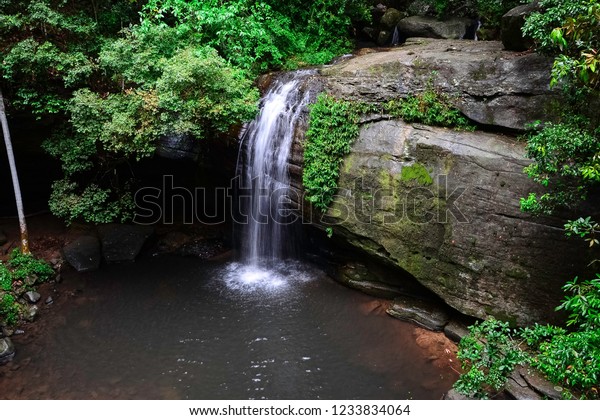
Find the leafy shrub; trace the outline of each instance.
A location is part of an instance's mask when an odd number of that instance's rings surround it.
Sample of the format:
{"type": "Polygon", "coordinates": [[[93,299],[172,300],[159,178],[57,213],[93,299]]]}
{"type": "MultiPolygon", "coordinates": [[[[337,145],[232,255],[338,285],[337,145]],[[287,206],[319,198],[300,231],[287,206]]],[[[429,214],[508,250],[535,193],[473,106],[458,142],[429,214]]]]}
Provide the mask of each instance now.
{"type": "Polygon", "coordinates": [[[582,393],[582,397],[599,399],[598,389],[600,385],[600,322],[600,274],[596,274],[596,278],[580,282],[577,278],[565,284],[563,290],[568,293],[557,310],[566,310],[569,314],[567,324],[578,328],[577,331],[568,332],[561,328],[537,325],[523,330],[522,335],[532,350],[531,364],[545,374],[552,382],[582,393]]]}
{"type": "Polygon", "coordinates": [[[10,291],[12,287],[12,284],[13,280],[12,275],[8,268],[1,262],[0,263],[0,290],[3,291],[10,291]]]}
{"type": "Polygon", "coordinates": [[[504,385],[507,377],[517,364],[527,362],[547,376],[549,380],[568,389],[564,396],[569,397],[572,390],[578,393],[584,398],[599,398],[600,376],[600,291],[600,273],[594,279],[579,282],[577,278],[565,284],[563,288],[567,295],[557,310],[566,310],[569,314],[568,325],[577,327],[577,331],[568,331],[557,326],[537,324],[533,326],[515,331],[510,330],[507,325],[491,318],[470,328],[470,334],[460,341],[458,357],[463,361],[463,367],[466,371],[455,384],[455,388],[461,393],[479,398],[487,398],[489,392],[501,389],[504,385]],[[527,352],[521,351],[517,338],[522,338],[527,345],[527,352]]]}
{"type": "Polygon", "coordinates": [[[588,129],[588,122],[582,117],[567,117],[563,123],[547,123],[543,128],[535,130],[529,135],[526,148],[528,157],[535,161],[525,169],[525,173],[535,181],[551,189],[540,197],[533,193],[526,198],[521,199],[521,209],[537,214],[549,214],[558,207],[573,207],[587,197],[588,187],[600,182],[600,166],[597,158],[600,154],[600,143],[596,134],[588,129]]]}
{"type": "Polygon", "coordinates": [[[31,276],[36,276],[38,282],[44,282],[49,280],[53,276],[54,271],[48,263],[42,259],[37,259],[30,254],[24,254],[16,247],[12,252],[8,264],[12,271],[13,280],[23,280],[31,276]]]}
{"type": "Polygon", "coordinates": [[[415,122],[433,126],[452,127],[469,130],[474,130],[474,126],[470,124],[468,119],[454,106],[448,96],[438,92],[432,88],[428,88],[424,92],[414,95],[410,95],[406,98],[398,101],[391,101],[384,104],[383,111],[395,117],[401,118],[407,122],[415,122]]]}
{"type": "Polygon", "coordinates": [[[469,327],[469,334],[463,338],[459,344],[458,358],[462,361],[464,372],[455,384],[455,389],[462,394],[477,398],[486,399],[489,393],[501,390],[506,382],[507,378],[518,364],[523,364],[527,359],[525,354],[519,348],[513,339],[515,332],[510,328],[509,324],[490,317],[486,320],[469,327]]]}
{"type": "Polygon", "coordinates": [[[17,301],[17,297],[25,290],[29,290],[33,289],[34,284],[47,281],[53,276],[54,272],[48,263],[41,259],[37,259],[29,254],[22,254],[19,248],[14,248],[6,265],[0,262],[0,325],[15,325],[19,320],[22,309],[21,304],[17,301]],[[15,286],[16,282],[21,282],[25,285],[15,286]]]}
{"type": "Polygon", "coordinates": [[[19,313],[20,305],[16,302],[14,296],[10,295],[12,294],[5,293],[0,300],[0,316],[2,316],[6,325],[15,325],[19,318],[19,313]]]}
{"type": "Polygon", "coordinates": [[[54,182],[49,202],[50,209],[54,215],[63,219],[68,223],[80,219],[89,223],[107,223],[116,221],[125,222],[131,218],[134,208],[134,202],[131,193],[127,190],[119,192],[108,188],[102,188],[92,183],[83,188],[76,183],[66,179],[54,182]]]}
{"type": "Polygon", "coordinates": [[[526,20],[523,30],[523,34],[535,40],[538,51],[548,54],[555,54],[560,50],[560,46],[555,43],[551,36],[554,29],[562,27],[568,17],[575,17],[587,11],[589,7],[596,0],[540,0],[539,5],[543,11],[532,13],[526,20]]]}
{"type": "Polygon", "coordinates": [[[563,286],[563,290],[568,293],[561,305],[557,307],[557,310],[566,310],[569,314],[567,325],[575,325],[582,329],[600,329],[600,274],[596,274],[596,278],[579,282],[577,277],[563,286]]]}

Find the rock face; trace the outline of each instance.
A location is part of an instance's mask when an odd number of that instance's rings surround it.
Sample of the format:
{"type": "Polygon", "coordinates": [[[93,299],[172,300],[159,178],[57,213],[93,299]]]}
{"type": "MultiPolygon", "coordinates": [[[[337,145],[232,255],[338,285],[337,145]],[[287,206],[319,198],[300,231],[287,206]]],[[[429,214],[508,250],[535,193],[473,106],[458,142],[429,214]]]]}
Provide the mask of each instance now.
{"type": "Polygon", "coordinates": [[[453,307],[466,314],[483,318],[490,315],[520,323],[557,318],[555,308],[562,296],[560,286],[575,274],[585,258],[585,252],[577,248],[577,243],[566,242],[560,221],[542,221],[521,213],[519,209],[519,199],[537,188],[522,172],[525,164],[523,145],[508,137],[480,132],[458,132],[453,130],[406,124],[400,121],[384,120],[366,123],[341,169],[338,194],[327,214],[326,221],[334,226],[334,235],[341,235],[349,242],[369,254],[404,269],[453,307]]]}
{"type": "Polygon", "coordinates": [[[100,242],[95,236],[87,235],[78,237],[63,248],[63,254],[68,263],[72,266],[79,272],[98,270],[101,260],[101,255],[100,242]]]}
{"type": "Polygon", "coordinates": [[[536,1],[529,4],[516,7],[507,12],[502,18],[501,23],[501,37],[503,45],[507,50],[518,51],[523,51],[533,47],[533,40],[524,37],[522,33],[522,28],[525,22],[526,17],[532,14],[532,13],[541,10],[538,3],[540,2],[536,1]]]}
{"type": "Polygon", "coordinates": [[[400,33],[404,38],[422,37],[425,38],[451,39],[462,39],[465,35],[469,27],[473,25],[473,20],[464,18],[455,18],[444,21],[441,21],[432,17],[416,16],[412,16],[400,20],[397,26],[400,33]]]}
{"type": "MultiPolygon", "coordinates": [[[[590,258],[583,243],[566,240],[563,230],[564,220],[537,218],[520,212],[518,199],[539,188],[522,173],[526,164],[524,145],[514,137],[481,131],[465,132],[406,123],[381,115],[371,115],[362,123],[359,136],[340,169],[339,191],[323,221],[333,228],[334,237],[380,262],[406,272],[457,310],[467,315],[484,318],[490,315],[519,324],[560,321],[561,314],[553,310],[564,296],[561,287],[567,279],[580,275],[590,258]]],[[[500,42],[416,40],[394,50],[359,56],[323,69],[320,78],[309,82],[340,98],[380,103],[423,91],[428,83],[456,99],[458,106],[472,120],[497,128],[523,129],[528,122],[549,117],[547,111],[558,97],[547,87],[552,61],[534,54],[515,54],[503,50],[500,42]]],[[[293,146],[290,170],[294,192],[301,198],[303,137],[300,132],[293,146]]],[[[304,220],[319,225],[319,216],[307,205],[301,205],[304,220]]],[[[401,287],[405,280],[399,278],[396,285],[401,287]]]]}
{"type": "Polygon", "coordinates": [[[500,42],[459,41],[423,39],[409,39],[403,47],[384,52],[359,56],[337,65],[324,68],[321,72],[326,78],[327,90],[334,95],[348,99],[379,103],[407,96],[421,91],[430,86],[455,98],[457,107],[470,119],[481,124],[519,130],[525,129],[526,125],[537,120],[549,120],[559,98],[549,87],[552,60],[535,54],[517,54],[503,50],[500,42]]]}

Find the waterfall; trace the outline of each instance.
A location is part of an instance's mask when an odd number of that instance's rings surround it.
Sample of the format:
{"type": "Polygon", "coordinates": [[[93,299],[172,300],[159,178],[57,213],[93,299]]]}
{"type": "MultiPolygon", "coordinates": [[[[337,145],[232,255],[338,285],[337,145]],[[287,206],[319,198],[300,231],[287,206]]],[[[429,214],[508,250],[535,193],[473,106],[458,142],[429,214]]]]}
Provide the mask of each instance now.
{"type": "Polygon", "coordinates": [[[399,33],[398,28],[399,27],[395,26],[392,38],[391,45],[394,46],[398,45],[399,43],[399,33]]]}
{"type": "Polygon", "coordinates": [[[293,248],[294,241],[289,234],[294,219],[287,206],[289,202],[290,180],[288,172],[288,162],[296,126],[309,100],[308,93],[301,93],[299,87],[302,81],[312,73],[310,70],[293,73],[292,81],[275,81],[262,100],[259,115],[244,130],[239,159],[241,166],[239,170],[240,179],[241,213],[248,220],[242,223],[241,248],[243,262],[253,265],[264,263],[268,264],[289,256],[293,248]]]}

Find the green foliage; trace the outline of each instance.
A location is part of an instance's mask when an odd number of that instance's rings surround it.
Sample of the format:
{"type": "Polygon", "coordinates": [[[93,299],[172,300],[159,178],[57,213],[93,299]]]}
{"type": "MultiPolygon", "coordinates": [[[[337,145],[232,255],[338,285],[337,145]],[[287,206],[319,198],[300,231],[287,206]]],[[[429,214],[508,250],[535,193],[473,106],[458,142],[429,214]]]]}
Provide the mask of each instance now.
{"type": "Polygon", "coordinates": [[[556,28],[551,32],[550,37],[553,43],[559,47],[561,53],[555,60],[552,73],[552,85],[561,80],[572,82],[576,80],[583,85],[592,89],[598,89],[600,82],[600,53],[597,48],[600,40],[600,5],[596,0],[588,2],[589,7],[581,14],[568,16],[562,27],[556,28]]]}
{"type": "Polygon", "coordinates": [[[501,18],[506,12],[520,4],[521,0],[430,0],[426,2],[434,9],[438,17],[442,18],[450,16],[457,16],[480,17],[486,26],[491,27],[499,27],[501,18]]]}
{"type": "Polygon", "coordinates": [[[358,125],[360,113],[356,105],[348,101],[343,101],[321,93],[314,104],[310,108],[310,124],[307,132],[304,153],[304,162],[303,183],[307,194],[306,199],[324,213],[332,201],[337,190],[337,183],[339,176],[339,169],[345,155],[350,152],[351,144],[358,135],[359,129],[358,125]]]}
{"type": "Polygon", "coordinates": [[[523,30],[523,34],[535,40],[538,51],[553,55],[559,51],[559,47],[552,36],[553,31],[557,28],[561,27],[569,17],[575,17],[586,12],[591,4],[598,0],[541,0],[539,4],[543,11],[532,13],[526,20],[523,30]]]}
{"type": "Polygon", "coordinates": [[[1,262],[0,263],[0,290],[3,291],[10,291],[12,287],[12,284],[13,280],[12,275],[9,269],[1,262]]]}
{"type": "Polygon", "coordinates": [[[258,1],[248,0],[190,2],[179,0],[150,0],[143,9],[143,19],[158,23],[169,23],[176,22],[174,26],[190,28],[199,34],[201,44],[215,48],[219,54],[236,66],[247,70],[254,74],[271,68],[292,67],[309,64],[322,64],[349,50],[350,46],[349,36],[352,19],[368,19],[368,2],[361,0],[319,0],[307,3],[297,0],[282,2],[271,0],[258,1]]]}
{"type": "Polygon", "coordinates": [[[47,281],[55,274],[50,265],[43,260],[34,258],[31,254],[22,254],[19,248],[14,248],[6,265],[0,262],[0,325],[14,325],[20,320],[21,305],[17,300],[24,290],[31,289],[34,284],[47,281]]]}
{"type": "Polygon", "coordinates": [[[563,285],[563,290],[568,293],[566,297],[557,308],[557,310],[566,310],[569,314],[569,318],[566,325],[575,325],[584,330],[589,330],[600,329],[600,274],[596,274],[596,278],[579,282],[577,277],[563,285]]]}
{"type": "Polygon", "coordinates": [[[569,314],[567,324],[578,329],[570,332],[561,328],[536,325],[532,328],[523,329],[522,335],[526,340],[531,349],[532,355],[531,364],[545,374],[553,382],[569,388],[580,393],[583,398],[600,398],[598,391],[600,384],[600,351],[600,275],[596,273],[596,278],[579,282],[578,278],[566,283],[562,290],[568,293],[557,310],[566,310],[569,314]]]}
{"type": "Polygon", "coordinates": [[[588,242],[590,247],[600,244],[600,241],[596,238],[596,234],[600,232],[600,225],[594,221],[589,216],[585,218],[581,217],[574,221],[570,221],[565,224],[565,234],[569,237],[573,236],[577,236],[583,239],[588,242]]]}
{"type": "Polygon", "coordinates": [[[49,114],[61,114],[65,112],[71,89],[94,83],[97,79],[96,67],[94,56],[105,36],[114,34],[135,17],[136,5],[132,2],[120,0],[108,0],[103,2],[35,0],[14,0],[0,3],[0,36],[3,41],[0,51],[0,73],[14,90],[14,98],[9,104],[30,111],[39,117],[49,114]]]}
{"type": "Polygon", "coordinates": [[[566,90],[571,90],[575,87],[582,87],[589,90],[597,91],[600,84],[600,57],[598,49],[598,43],[600,39],[600,5],[597,0],[541,0],[540,5],[544,8],[542,12],[533,13],[526,21],[523,31],[524,35],[531,37],[536,41],[538,51],[555,57],[552,73],[551,86],[561,81],[566,83],[562,84],[566,90]]]}
{"type": "Polygon", "coordinates": [[[496,392],[502,389],[508,376],[517,365],[525,363],[527,358],[525,354],[520,349],[513,339],[515,333],[507,323],[491,318],[469,327],[469,334],[462,339],[459,345],[458,357],[462,361],[465,372],[455,384],[455,389],[462,394],[481,399],[487,399],[490,392],[496,392]]]}
{"type": "Polygon", "coordinates": [[[14,296],[10,294],[6,293],[0,298],[0,318],[3,318],[6,325],[15,325],[19,318],[19,312],[20,306],[15,300],[14,296]]]}
{"type": "Polygon", "coordinates": [[[428,87],[424,92],[409,96],[401,100],[396,101],[392,100],[384,104],[383,111],[397,118],[401,118],[407,122],[415,122],[433,126],[452,127],[468,130],[474,130],[474,128],[462,114],[453,104],[450,98],[446,95],[428,87]]]}
{"type": "Polygon", "coordinates": [[[533,193],[520,201],[522,210],[538,214],[549,214],[558,207],[573,207],[582,200],[586,199],[589,187],[596,184],[600,181],[600,144],[597,133],[587,128],[588,122],[582,117],[568,117],[565,122],[557,123],[547,123],[543,128],[535,130],[529,135],[526,149],[528,157],[535,161],[525,169],[525,173],[535,181],[551,189],[540,197],[533,193]]]}
{"type": "Polygon", "coordinates": [[[489,392],[501,389],[507,377],[517,364],[528,362],[531,366],[538,369],[554,383],[569,388],[565,396],[570,396],[570,390],[579,393],[582,398],[599,398],[600,374],[600,289],[600,276],[598,273],[594,279],[581,282],[576,278],[566,284],[562,289],[568,294],[557,309],[569,312],[568,325],[577,328],[574,332],[550,325],[537,325],[515,331],[510,330],[507,325],[493,319],[489,319],[470,328],[470,334],[461,340],[458,356],[463,362],[463,367],[466,371],[458,380],[455,387],[461,393],[479,398],[487,398],[489,392]],[[522,338],[527,345],[526,353],[521,350],[516,338],[522,338]]]}
{"type": "Polygon", "coordinates": [[[29,277],[35,276],[38,282],[44,282],[49,280],[54,275],[54,271],[48,263],[42,259],[37,259],[30,254],[22,254],[19,248],[15,248],[12,252],[8,264],[12,272],[13,281],[18,280],[24,280],[29,277]]]}
{"type": "Polygon", "coordinates": [[[125,222],[131,218],[134,208],[134,202],[131,193],[126,189],[121,191],[109,188],[102,188],[96,184],[92,183],[82,187],[76,183],[65,180],[54,181],[49,202],[49,206],[52,213],[69,223],[79,219],[89,223],[125,222]]]}
{"type": "Polygon", "coordinates": [[[197,49],[189,48],[177,53],[165,66],[163,73],[156,83],[156,87],[161,126],[160,130],[163,134],[176,133],[191,134],[201,139],[207,133],[227,132],[233,122],[246,121],[254,117],[258,100],[258,93],[240,71],[228,66],[224,59],[218,56],[215,50],[208,48],[197,49]]]}

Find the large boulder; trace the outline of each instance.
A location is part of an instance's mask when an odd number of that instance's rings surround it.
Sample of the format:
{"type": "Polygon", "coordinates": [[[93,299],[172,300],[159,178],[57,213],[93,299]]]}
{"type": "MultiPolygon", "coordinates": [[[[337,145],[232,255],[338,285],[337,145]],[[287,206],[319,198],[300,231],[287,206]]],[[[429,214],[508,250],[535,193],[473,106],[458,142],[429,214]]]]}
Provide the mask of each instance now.
{"type": "Polygon", "coordinates": [[[589,258],[582,246],[565,240],[561,220],[535,218],[519,211],[519,199],[538,187],[523,174],[523,168],[528,164],[523,145],[511,137],[481,132],[464,132],[409,124],[396,120],[375,120],[364,125],[341,169],[338,193],[326,216],[326,222],[334,226],[334,235],[343,238],[355,247],[374,257],[407,271],[451,306],[463,313],[482,318],[491,315],[520,324],[551,320],[557,321],[557,314],[554,310],[563,295],[561,287],[565,280],[573,277],[589,258]]]}
{"type": "Polygon", "coordinates": [[[404,16],[401,12],[394,8],[388,8],[382,17],[380,22],[381,26],[389,30],[393,30],[395,26],[399,23],[404,16]]]}
{"type": "Polygon", "coordinates": [[[516,51],[523,51],[533,47],[533,40],[523,36],[522,31],[523,26],[527,17],[534,12],[541,11],[538,0],[529,4],[516,7],[507,12],[502,18],[501,23],[501,39],[504,46],[507,50],[516,51]]]}
{"type": "Polygon", "coordinates": [[[462,39],[465,35],[469,27],[473,25],[473,20],[466,18],[454,18],[442,21],[432,17],[420,16],[412,16],[400,20],[397,26],[398,30],[403,38],[422,37],[427,38],[450,39],[462,39]]]}
{"type": "Polygon", "coordinates": [[[101,252],[100,243],[97,237],[85,234],[76,238],[63,247],[63,253],[64,257],[69,264],[79,272],[93,271],[98,269],[101,261],[101,252]]]}
{"type": "Polygon", "coordinates": [[[360,100],[372,103],[380,103],[408,96],[422,91],[428,87],[432,87],[451,96],[460,110],[470,119],[484,125],[520,130],[524,130],[527,125],[537,120],[548,120],[556,109],[560,96],[549,88],[552,59],[534,54],[516,54],[503,50],[501,42],[487,42],[420,39],[408,39],[403,47],[384,52],[359,56],[336,65],[323,68],[320,73],[325,76],[326,90],[336,96],[352,100],[360,100]]]}
{"type": "Polygon", "coordinates": [[[137,257],[146,241],[153,233],[152,226],[120,224],[107,224],[98,227],[98,230],[102,246],[102,254],[106,262],[110,263],[132,261],[137,257]]]}
{"type": "MultiPolygon", "coordinates": [[[[561,314],[554,310],[561,300],[564,281],[580,273],[590,257],[583,244],[565,239],[562,220],[551,218],[540,219],[520,211],[519,199],[540,188],[522,172],[526,164],[524,145],[513,137],[479,131],[468,132],[411,124],[374,115],[362,125],[359,136],[341,167],[338,194],[322,220],[333,229],[335,238],[370,256],[374,260],[408,273],[458,311],[481,319],[491,315],[521,325],[537,322],[561,322],[561,314]]],[[[320,220],[310,206],[298,204],[306,221],[319,226],[320,220]]],[[[301,142],[297,141],[293,149],[291,169],[301,166],[301,142]]],[[[300,171],[291,170],[295,196],[302,197],[300,171]]],[[[396,285],[401,288],[408,282],[399,275],[396,285]]],[[[350,282],[358,272],[347,272],[350,282]]]]}

